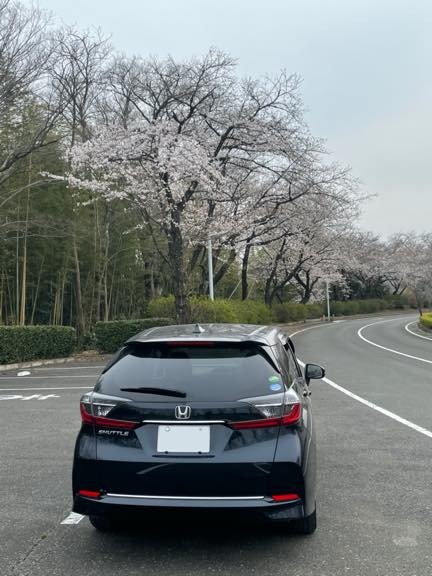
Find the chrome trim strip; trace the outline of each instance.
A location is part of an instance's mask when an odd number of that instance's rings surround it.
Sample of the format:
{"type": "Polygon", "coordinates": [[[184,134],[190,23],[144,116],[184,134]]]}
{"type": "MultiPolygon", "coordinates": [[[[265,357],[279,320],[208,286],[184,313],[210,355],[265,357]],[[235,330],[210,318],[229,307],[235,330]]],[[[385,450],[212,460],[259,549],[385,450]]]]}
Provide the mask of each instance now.
{"type": "Polygon", "coordinates": [[[194,424],[199,425],[222,424],[226,424],[226,420],[183,420],[142,420],[143,423],[158,424],[167,424],[188,425],[186,424],[192,425],[194,424]]]}
{"type": "Polygon", "coordinates": [[[226,500],[231,501],[258,500],[263,500],[266,498],[263,496],[254,496],[232,497],[200,497],[178,496],[169,496],[147,495],[134,495],[111,493],[107,493],[106,496],[111,497],[125,498],[146,499],[153,499],[176,500],[188,500],[211,501],[222,501],[226,500]]]}

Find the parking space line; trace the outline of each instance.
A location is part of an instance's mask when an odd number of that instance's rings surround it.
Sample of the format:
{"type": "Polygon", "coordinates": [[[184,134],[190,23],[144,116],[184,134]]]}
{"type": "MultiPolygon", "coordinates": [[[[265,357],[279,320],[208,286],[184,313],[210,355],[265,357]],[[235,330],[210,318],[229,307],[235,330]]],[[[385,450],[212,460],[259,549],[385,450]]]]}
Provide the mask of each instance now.
{"type": "Polygon", "coordinates": [[[63,379],[68,378],[66,379],[77,378],[95,378],[98,374],[89,374],[87,375],[72,375],[64,376],[65,375],[50,376],[0,376],[0,380],[8,380],[17,379],[21,380],[36,379],[63,379]]]}
{"type": "Polygon", "coordinates": [[[59,524],[66,525],[75,525],[79,523],[84,517],[83,515],[73,512],[72,512],[59,524]]]}
{"type": "Polygon", "coordinates": [[[45,390],[76,390],[83,389],[88,390],[94,388],[91,386],[73,386],[69,387],[38,387],[16,388],[4,388],[0,387],[0,392],[5,391],[27,391],[32,390],[36,391],[45,390]]]}
{"type": "Polygon", "coordinates": [[[32,368],[38,371],[45,370],[70,370],[91,369],[101,369],[105,367],[106,366],[101,365],[87,366],[76,366],[62,367],[56,366],[42,367],[36,366],[38,367],[30,367],[26,369],[30,369],[32,368]]]}

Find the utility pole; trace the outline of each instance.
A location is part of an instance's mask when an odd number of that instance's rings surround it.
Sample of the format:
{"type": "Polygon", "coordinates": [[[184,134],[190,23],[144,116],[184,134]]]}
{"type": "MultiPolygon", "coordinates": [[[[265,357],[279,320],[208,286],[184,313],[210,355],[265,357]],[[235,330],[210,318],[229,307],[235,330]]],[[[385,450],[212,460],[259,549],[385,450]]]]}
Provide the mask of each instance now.
{"type": "Polygon", "coordinates": [[[212,246],[212,242],[210,237],[208,240],[208,274],[209,292],[209,296],[210,300],[214,301],[214,294],[213,273],[213,263],[212,246]]]}
{"type": "Polygon", "coordinates": [[[330,281],[326,280],[326,293],[327,311],[327,318],[330,323],[331,320],[330,310],[330,306],[329,287],[329,282],[330,281]]]}

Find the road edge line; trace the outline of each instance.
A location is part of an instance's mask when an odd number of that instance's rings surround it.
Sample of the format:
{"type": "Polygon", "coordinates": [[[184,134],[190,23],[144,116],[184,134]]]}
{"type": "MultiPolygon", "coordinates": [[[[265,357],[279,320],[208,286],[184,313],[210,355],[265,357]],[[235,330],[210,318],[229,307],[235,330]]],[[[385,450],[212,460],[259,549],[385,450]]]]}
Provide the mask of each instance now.
{"type": "MultiPolygon", "coordinates": [[[[339,385],[325,376],[322,380],[329,385],[353,399],[366,406],[420,433],[432,439],[432,432],[427,429],[412,422],[366,399],[358,395],[339,385]]],[[[303,368],[305,365],[299,358],[298,361],[303,368]]]]}
{"type": "Polygon", "coordinates": [[[369,344],[376,347],[398,355],[403,356],[415,360],[430,364],[432,364],[432,360],[430,360],[420,357],[415,356],[402,352],[392,349],[376,343],[370,340],[363,336],[362,331],[367,328],[381,323],[390,322],[398,319],[392,319],[390,320],[383,320],[376,322],[371,323],[366,325],[362,327],[357,331],[357,335],[364,341],[369,344]]]}
{"type": "Polygon", "coordinates": [[[418,334],[407,327],[413,324],[417,323],[417,321],[412,321],[414,322],[409,322],[409,323],[405,325],[405,330],[409,333],[417,337],[431,341],[432,341],[432,337],[428,337],[423,335],[418,334]]]}

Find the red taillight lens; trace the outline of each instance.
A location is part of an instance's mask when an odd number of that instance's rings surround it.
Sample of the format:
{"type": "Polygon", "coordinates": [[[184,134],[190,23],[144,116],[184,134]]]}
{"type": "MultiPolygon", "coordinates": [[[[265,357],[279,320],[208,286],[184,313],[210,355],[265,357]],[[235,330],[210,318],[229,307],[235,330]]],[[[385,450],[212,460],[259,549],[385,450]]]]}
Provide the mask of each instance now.
{"type": "Polygon", "coordinates": [[[97,498],[101,496],[101,492],[99,491],[83,490],[79,490],[79,495],[87,497],[97,498]]]}
{"type": "Polygon", "coordinates": [[[272,495],[272,499],[275,501],[281,502],[286,501],[286,502],[291,501],[298,500],[301,498],[299,494],[295,493],[288,493],[286,494],[280,494],[272,495]]]}
{"type": "Polygon", "coordinates": [[[301,419],[302,414],[302,410],[301,403],[293,403],[295,404],[285,405],[285,411],[286,413],[282,416],[281,421],[281,425],[290,425],[298,423],[301,419]]]}
{"type": "MultiPolygon", "coordinates": [[[[123,429],[129,429],[129,430],[137,428],[142,423],[135,421],[121,420],[110,418],[107,415],[101,416],[94,415],[93,411],[98,409],[98,404],[92,404],[88,397],[84,396],[80,403],[80,410],[82,422],[86,424],[93,424],[100,427],[123,429]]],[[[109,413],[109,408],[107,404],[102,405],[105,412],[109,413]]],[[[112,409],[115,405],[111,405],[112,409]]]]}
{"type": "Polygon", "coordinates": [[[235,422],[229,422],[230,427],[236,430],[245,429],[252,429],[270,427],[279,426],[281,422],[281,418],[265,418],[258,420],[254,420],[235,422]]]}
{"type": "Polygon", "coordinates": [[[300,421],[302,412],[300,403],[296,403],[287,405],[283,408],[287,413],[281,417],[271,418],[265,418],[257,420],[252,420],[236,422],[230,422],[229,426],[235,430],[264,428],[282,425],[292,425],[296,424],[300,421]]]}
{"type": "Polygon", "coordinates": [[[94,418],[90,412],[88,412],[92,409],[90,404],[84,404],[81,400],[80,404],[80,408],[81,418],[83,423],[92,424],[94,420],[94,418]]]}

